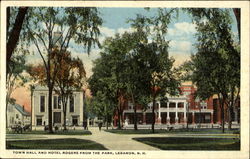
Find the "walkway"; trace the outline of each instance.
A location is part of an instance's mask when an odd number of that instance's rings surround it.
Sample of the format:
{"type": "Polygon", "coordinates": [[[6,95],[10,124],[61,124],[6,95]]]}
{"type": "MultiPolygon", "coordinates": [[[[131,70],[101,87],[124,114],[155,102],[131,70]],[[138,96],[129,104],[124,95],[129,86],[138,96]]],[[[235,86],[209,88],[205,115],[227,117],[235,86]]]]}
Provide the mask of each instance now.
{"type": "Polygon", "coordinates": [[[31,135],[25,134],[21,134],[15,135],[14,139],[13,137],[8,139],[8,136],[14,136],[13,134],[7,134],[7,140],[27,140],[27,139],[31,140],[42,139],[54,139],[67,138],[71,138],[82,139],[91,140],[103,145],[105,147],[110,150],[161,150],[159,149],[134,140],[131,138],[150,137],[202,137],[213,137],[222,138],[220,137],[227,138],[235,138],[239,136],[236,134],[169,134],[137,134],[120,134],[110,133],[103,130],[103,128],[101,132],[97,127],[90,127],[89,129],[92,133],[92,135],[47,135],[29,134],[31,135]]]}
{"type": "Polygon", "coordinates": [[[145,134],[139,135],[123,135],[111,133],[107,132],[102,129],[102,131],[101,131],[96,127],[90,127],[89,129],[92,133],[92,135],[53,135],[23,134],[7,134],[7,140],[11,141],[16,140],[35,140],[40,139],[38,140],[49,139],[72,138],[81,139],[91,140],[103,145],[105,147],[110,150],[159,150],[159,149],[142,143],[134,140],[131,138],[138,137],[154,136],[158,136],[160,135],[152,134],[148,134],[150,135],[145,134]],[[16,135],[15,136],[15,138],[10,137],[8,140],[8,136],[16,135]]]}
{"type": "Polygon", "coordinates": [[[111,133],[104,131],[99,131],[99,129],[93,127],[89,129],[91,130],[92,134],[91,136],[84,136],[80,138],[87,139],[94,141],[103,145],[108,149],[111,150],[158,150],[160,149],[141,143],[136,141],[131,138],[138,137],[142,137],[146,135],[123,135],[111,133]]]}

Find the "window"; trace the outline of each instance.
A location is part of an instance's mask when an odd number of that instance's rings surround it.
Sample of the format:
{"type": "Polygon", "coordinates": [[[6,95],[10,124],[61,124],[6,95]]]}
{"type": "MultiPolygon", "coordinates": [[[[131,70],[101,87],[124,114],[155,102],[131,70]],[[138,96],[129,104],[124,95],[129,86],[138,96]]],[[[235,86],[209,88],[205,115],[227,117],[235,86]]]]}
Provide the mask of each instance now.
{"type": "Polygon", "coordinates": [[[13,125],[14,121],[14,117],[11,118],[11,122],[13,125]]]}
{"type": "Polygon", "coordinates": [[[74,112],[74,96],[70,96],[70,112],[74,112]]]}
{"type": "Polygon", "coordinates": [[[184,103],[182,102],[180,103],[178,103],[178,108],[184,108],[184,103]]]}
{"type": "Polygon", "coordinates": [[[59,96],[53,96],[53,103],[54,101],[53,105],[54,109],[61,109],[61,97],[59,96]]]}
{"type": "Polygon", "coordinates": [[[58,100],[58,109],[61,109],[61,97],[59,95],[58,100]]]}
{"type": "Polygon", "coordinates": [[[162,101],[161,104],[162,109],[163,108],[167,108],[167,102],[162,101]]]}
{"type": "Polygon", "coordinates": [[[58,96],[53,96],[53,100],[54,104],[53,102],[54,108],[55,109],[59,108],[58,107],[58,96]]]}
{"type": "Polygon", "coordinates": [[[43,125],[42,124],[42,117],[37,117],[36,121],[36,125],[39,126],[43,125]]]}
{"type": "Polygon", "coordinates": [[[203,101],[203,102],[200,103],[201,107],[201,109],[207,109],[207,103],[203,101]]]}
{"type": "Polygon", "coordinates": [[[54,112],[54,123],[61,123],[61,112],[54,112]]]}
{"type": "Polygon", "coordinates": [[[40,112],[45,112],[45,97],[46,96],[42,95],[40,97],[40,112]]]}
{"type": "Polygon", "coordinates": [[[17,120],[19,117],[19,115],[17,113],[16,116],[17,120]]]}
{"type": "Polygon", "coordinates": [[[169,108],[176,108],[176,103],[172,102],[169,103],[169,108]]]}

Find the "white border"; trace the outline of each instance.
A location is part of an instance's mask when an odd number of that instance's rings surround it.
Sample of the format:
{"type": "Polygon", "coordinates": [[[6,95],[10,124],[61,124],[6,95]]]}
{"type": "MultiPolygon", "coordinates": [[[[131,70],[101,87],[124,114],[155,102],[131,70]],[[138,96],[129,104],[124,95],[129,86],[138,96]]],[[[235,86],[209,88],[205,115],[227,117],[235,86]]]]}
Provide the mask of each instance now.
{"type": "MultiPolygon", "coordinates": [[[[0,153],[0,157],[21,158],[83,158],[158,158],[208,158],[228,159],[232,158],[243,159],[249,158],[249,88],[249,1],[177,1],[122,1],[118,2],[112,1],[52,1],[2,1],[1,4],[1,76],[1,110],[0,121],[5,121],[5,94],[6,96],[5,87],[5,79],[4,81],[5,74],[6,56],[5,54],[6,34],[5,21],[6,23],[5,11],[7,6],[77,6],[113,7],[182,7],[193,7],[191,8],[201,7],[232,8],[241,8],[241,151],[139,151],[142,152],[146,152],[147,156],[119,155],[112,155],[114,156],[106,155],[68,155],[64,156],[60,155],[26,155],[19,154],[17,155],[13,154],[13,150],[5,150],[5,122],[1,123],[0,145],[1,145],[0,153]]],[[[32,152],[37,152],[37,150],[33,150],[32,152]]],[[[97,151],[90,151],[93,152],[99,152],[97,151]]],[[[62,152],[61,150],[56,152],[62,152]]],[[[117,150],[112,152],[118,152],[117,150]]]]}

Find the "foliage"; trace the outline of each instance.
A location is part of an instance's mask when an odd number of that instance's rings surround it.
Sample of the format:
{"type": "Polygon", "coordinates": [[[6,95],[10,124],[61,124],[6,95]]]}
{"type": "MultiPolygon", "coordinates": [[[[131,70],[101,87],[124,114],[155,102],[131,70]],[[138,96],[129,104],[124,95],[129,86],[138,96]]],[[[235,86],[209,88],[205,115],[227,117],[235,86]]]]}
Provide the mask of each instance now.
{"type": "Polygon", "coordinates": [[[205,9],[201,10],[192,12],[196,23],[198,32],[197,34],[198,42],[196,45],[198,51],[196,55],[192,56],[193,70],[192,80],[196,84],[197,88],[197,94],[200,98],[205,99],[217,93],[220,103],[221,111],[221,115],[223,122],[223,132],[224,130],[224,104],[226,104],[228,108],[235,106],[235,104],[239,97],[240,87],[240,52],[238,48],[238,44],[233,40],[231,29],[230,27],[231,21],[228,10],[218,9],[205,9]],[[202,14],[196,14],[198,13],[204,13],[202,14]]]}
{"type": "MultiPolygon", "coordinates": [[[[71,53],[67,51],[68,52],[62,52],[60,53],[58,49],[53,49],[53,51],[50,55],[50,59],[52,63],[50,72],[52,77],[53,73],[55,76],[55,85],[54,89],[57,94],[61,97],[62,105],[63,105],[64,123],[64,129],[66,129],[66,113],[68,100],[71,95],[72,95],[74,90],[81,90],[83,85],[86,74],[82,61],[78,58],[75,58],[71,57],[71,53]]],[[[40,84],[46,84],[47,79],[46,76],[46,72],[44,67],[41,63],[36,66],[30,66],[29,68],[29,72],[32,77],[38,81],[40,81],[40,84]]]]}
{"type": "Polygon", "coordinates": [[[29,10],[31,19],[29,20],[28,31],[27,35],[28,35],[27,41],[32,42],[35,46],[37,50],[43,61],[44,66],[46,74],[46,84],[49,90],[48,101],[48,114],[49,128],[50,132],[53,132],[52,127],[52,91],[54,87],[57,71],[51,71],[53,66],[58,64],[53,62],[50,58],[53,50],[57,47],[59,53],[66,52],[70,44],[75,43],[81,45],[86,49],[89,54],[91,47],[95,45],[95,44],[99,45],[98,39],[99,33],[100,35],[99,27],[102,23],[102,19],[97,15],[99,14],[96,8],[70,7],[66,8],[60,7],[34,7],[29,10]]]}
{"type": "MultiPolygon", "coordinates": [[[[135,122],[135,129],[137,129],[136,122],[136,105],[140,104],[146,107],[151,99],[155,104],[156,97],[164,97],[166,93],[173,94],[177,93],[178,82],[175,79],[175,72],[172,68],[174,60],[168,56],[168,45],[169,41],[166,40],[167,26],[170,22],[171,14],[174,10],[163,9],[159,8],[157,16],[153,17],[146,17],[138,14],[135,20],[129,20],[135,32],[130,33],[125,33],[122,35],[117,34],[114,38],[107,38],[104,43],[100,58],[95,61],[95,65],[93,71],[93,75],[90,79],[90,87],[94,97],[100,89],[103,94],[109,96],[110,100],[116,101],[117,105],[118,118],[120,118],[123,110],[122,105],[124,100],[131,100],[134,106],[135,122]]],[[[154,106],[152,112],[154,115],[154,106]]]]}
{"type": "MultiPolygon", "coordinates": [[[[132,23],[132,27],[135,29],[141,40],[141,43],[138,44],[134,51],[135,63],[133,63],[139,66],[133,68],[142,68],[142,70],[137,70],[143,77],[142,84],[139,90],[143,90],[145,96],[152,100],[153,105],[152,110],[152,130],[154,133],[155,115],[154,110],[157,97],[165,98],[166,94],[174,95],[178,93],[178,88],[179,84],[176,80],[176,74],[174,69],[172,68],[174,60],[173,58],[169,58],[168,49],[169,45],[169,41],[167,40],[167,36],[168,24],[171,22],[172,14],[177,10],[173,9],[165,9],[159,8],[156,16],[152,17],[146,17],[138,14],[134,20],[130,20],[132,23]]],[[[135,77],[136,81],[140,82],[140,77],[135,77]]],[[[133,86],[138,86],[138,83],[131,82],[135,85],[133,86]]]]}
{"type": "Polygon", "coordinates": [[[97,96],[92,97],[91,100],[89,111],[90,112],[94,114],[99,118],[104,120],[104,123],[105,121],[107,126],[111,121],[112,119],[115,106],[113,105],[116,104],[112,101],[107,99],[107,98],[102,92],[98,91],[96,95],[97,96]]]}
{"type": "Polygon", "coordinates": [[[27,66],[25,64],[25,57],[22,55],[16,55],[12,56],[12,59],[9,64],[9,73],[7,74],[6,85],[7,92],[6,101],[7,105],[9,101],[9,100],[14,89],[16,89],[18,87],[23,86],[26,81],[26,80],[23,74],[27,68],[27,66]]]}
{"type": "Polygon", "coordinates": [[[15,54],[11,57],[11,61],[9,61],[8,68],[9,68],[8,71],[6,78],[6,126],[8,126],[8,122],[7,117],[8,113],[7,112],[9,104],[14,104],[16,100],[10,96],[12,95],[12,94],[15,89],[24,85],[27,81],[27,80],[24,75],[27,68],[27,67],[25,64],[25,57],[22,55],[15,54]]]}
{"type": "MultiPolygon", "coordinates": [[[[120,112],[121,109],[120,98],[123,95],[124,85],[121,81],[121,75],[122,75],[119,70],[123,69],[122,68],[122,61],[123,59],[117,54],[111,54],[107,51],[107,53],[101,52],[101,57],[97,59],[94,63],[93,72],[93,74],[89,80],[89,84],[91,92],[94,97],[97,97],[97,100],[101,100],[102,98],[105,98],[105,102],[116,104],[115,109],[116,109],[120,112]],[[102,95],[101,99],[100,98],[101,93],[102,95]]],[[[110,49],[114,49],[116,48],[110,47],[110,49]]],[[[104,44],[104,48],[107,50],[107,47],[106,49],[104,44]]],[[[102,109],[103,107],[105,105],[102,105],[102,109]]],[[[108,40],[105,42],[108,43],[108,40]]]]}

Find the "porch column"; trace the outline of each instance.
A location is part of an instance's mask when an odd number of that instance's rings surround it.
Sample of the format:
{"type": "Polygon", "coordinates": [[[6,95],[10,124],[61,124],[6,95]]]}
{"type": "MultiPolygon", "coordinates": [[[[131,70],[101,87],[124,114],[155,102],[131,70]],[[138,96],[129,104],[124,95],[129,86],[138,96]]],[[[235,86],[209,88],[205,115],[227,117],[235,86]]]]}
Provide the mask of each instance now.
{"type": "Polygon", "coordinates": [[[176,113],[175,118],[175,124],[178,124],[178,109],[177,111],[178,107],[178,102],[175,103],[176,107],[176,110],[175,115],[176,113]]]}
{"type": "Polygon", "coordinates": [[[143,124],[146,125],[146,112],[143,112],[143,124]]]}
{"type": "Polygon", "coordinates": [[[211,124],[213,124],[214,123],[213,118],[213,112],[211,112],[211,124]]]}
{"type": "Polygon", "coordinates": [[[235,121],[238,125],[238,116],[239,118],[238,113],[238,107],[236,107],[234,111],[235,115],[235,121]]]}
{"type": "Polygon", "coordinates": [[[192,115],[192,124],[195,124],[195,112],[193,112],[192,115]]]}
{"type": "Polygon", "coordinates": [[[125,120],[125,112],[123,110],[122,116],[122,120],[121,118],[122,122],[122,126],[123,124],[123,123],[125,120]]]}
{"type": "Polygon", "coordinates": [[[167,124],[170,124],[169,109],[169,102],[167,102],[167,120],[166,118],[167,124]]]}
{"type": "Polygon", "coordinates": [[[161,124],[161,105],[159,100],[158,105],[158,124],[161,124]]]}
{"type": "Polygon", "coordinates": [[[184,123],[187,123],[186,112],[187,103],[185,101],[184,103],[184,123]]]}

